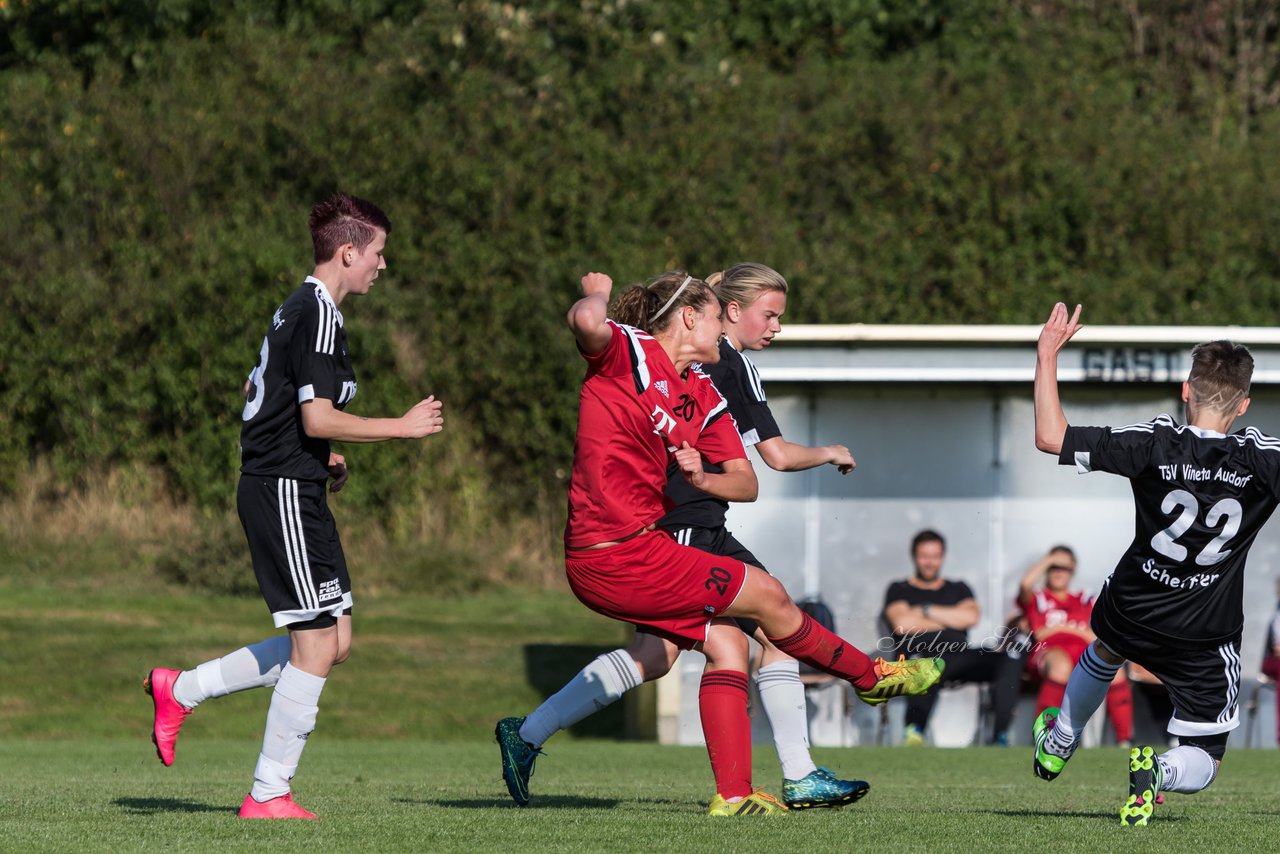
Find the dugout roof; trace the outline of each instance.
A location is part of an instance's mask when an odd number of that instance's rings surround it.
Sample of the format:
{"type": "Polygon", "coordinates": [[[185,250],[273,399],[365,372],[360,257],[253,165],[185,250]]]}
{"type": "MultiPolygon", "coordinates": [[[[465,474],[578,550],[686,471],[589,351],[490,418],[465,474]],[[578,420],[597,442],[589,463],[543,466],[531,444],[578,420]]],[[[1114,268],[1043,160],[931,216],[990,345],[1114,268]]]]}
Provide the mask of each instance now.
{"type": "MultiPolygon", "coordinates": [[[[1040,325],[893,325],[889,324],[785,325],[768,350],[750,354],[766,382],[1032,382],[1034,374],[1035,351],[1040,325]]],[[[1280,329],[1267,327],[1219,326],[1178,327],[1164,326],[1085,326],[1063,350],[1059,362],[1060,383],[1181,383],[1190,367],[1190,349],[1200,342],[1226,338],[1249,347],[1255,359],[1254,385],[1280,384],[1280,329]]]]}

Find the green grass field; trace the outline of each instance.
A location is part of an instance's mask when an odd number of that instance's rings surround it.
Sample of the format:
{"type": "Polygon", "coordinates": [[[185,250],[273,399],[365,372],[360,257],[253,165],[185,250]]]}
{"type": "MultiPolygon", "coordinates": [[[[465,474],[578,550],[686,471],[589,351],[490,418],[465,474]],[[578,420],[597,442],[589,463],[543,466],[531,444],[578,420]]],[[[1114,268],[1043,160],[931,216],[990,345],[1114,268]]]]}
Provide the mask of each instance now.
{"type": "MultiPolygon", "coordinates": [[[[565,591],[523,590],[514,592],[495,591],[464,598],[435,598],[421,594],[357,598],[352,659],[335,670],[325,693],[320,724],[332,738],[380,739],[473,740],[491,737],[494,718],[531,711],[545,696],[531,684],[531,671],[542,669],[528,646],[567,645],[559,664],[567,677],[596,655],[583,648],[615,648],[627,640],[625,627],[588,611],[565,591]]],[[[135,737],[150,733],[150,702],[140,684],[152,666],[187,668],[275,633],[260,597],[207,596],[163,590],[154,592],[7,586],[0,581],[0,650],[0,738],[135,737]]],[[[249,692],[218,700],[216,713],[194,715],[187,726],[206,737],[232,739],[260,737],[267,699],[249,692]]]]}
{"type": "MultiPolygon", "coordinates": [[[[1280,752],[1232,750],[1215,785],[1197,796],[1172,795],[1147,830],[1122,830],[1117,814],[1126,786],[1123,754],[1116,749],[1080,751],[1063,777],[1049,785],[1033,779],[1026,749],[818,749],[818,762],[873,783],[867,799],[838,813],[814,811],[771,819],[712,820],[700,813],[713,790],[704,750],[558,735],[537,767],[532,807],[518,810],[507,800],[491,729],[503,715],[527,713],[545,696],[534,684],[544,666],[527,645],[570,645],[563,665],[580,667],[591,644],[612,648],[626,639],[622,627],[588,612],[564,590],[500,590],[457,599],[415,594],[358,599],[354,656],[332,678],[296,783],[298,802],[322,814],[321,822],[241,822],[234,815],[251,782],[267,700],[265,692],[249,692],[209,702],[186,724],[174,768],[160,766],[149,742],[150,702],[139,686],[148,668],[159,665],[187,667],[270,633],[264,610],[257,598],[210,597],[131,577],[121,568],[97,576],[28,561],[0,582],[0,846],[0,851],[335,851],[1038,851],[1267,851],[1280,815],[1276,797],[1280,752]]],[[[777,793],[779,772],[771,746],[756,747],[756,784],[777,793]]]]}
{"type": "MultiPolygon", "coordinates": [[[[332,740],[318,732],[294,783],[297,800],[323,816],[319,822],[245,822],[235,818],[258,749],[255,743],[183,737],[175,767],[160,767],[146,740],[3,741],[4,772],[0,777],[0,849],[7,851],[584,851],[1139,851],[1231,852],[1268,849],[1280,816],[1275,799],[1276,754],[1267,750],[1229,753],[1221,778],[1199,796],[1170,795],[1148,829],[1122,829],[1117,812],[1125,784],[1124,759],[1118,749],[1081,751],[1065,775],[1049,785],[1032,778],[1026,750],[983,748],[964,750],[865,748],[817,750],[818,761],[870,780],[873,791],[862,801],[839,812],[812,811],[774,818],[712,819],[699,813],[710,792],[710,774],[702,749],[590,740],[552,742],[534,777],[534,802],[524,810],[510,804],[500,778],[496,746],[490,744],[332,740]]],[[[767,747],[756,756],[757,783],[776,790],[776,761],[767,747]]]]}

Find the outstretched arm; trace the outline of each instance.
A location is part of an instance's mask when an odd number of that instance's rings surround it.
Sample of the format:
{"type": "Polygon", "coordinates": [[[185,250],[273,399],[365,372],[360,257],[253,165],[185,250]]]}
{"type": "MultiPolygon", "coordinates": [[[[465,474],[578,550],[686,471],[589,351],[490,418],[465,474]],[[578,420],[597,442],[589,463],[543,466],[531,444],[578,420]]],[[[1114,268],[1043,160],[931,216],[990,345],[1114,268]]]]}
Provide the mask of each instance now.
{"type": "Polygon", "coordinates": [[[431,395],[415,405],[399,418],[373,418],[354,415],[335,408],[331,400],[316,397],[301,405],[301,420],[304,432],[310,437],[345,442],[373,442],[404,438],[423,438],[440,431],[443,425],[442,404],[431,395]]]}
{"type": "Polygon", "coordinates": [[[590,357],[603,352],[610,342],[612,334],[607,323],[607,313],[612,284],[611,278],[604,273],[590,272],[581,278],[583,296],[569,310],[567,320],[582,351],[590,357]]]}
{"type": "Polygon", "coordinates": [[[759,442],[755,446],[761,457],[770,468],[779,471],[801,471],[817,467],[828,463],[836,466],[841,474],[848,474],[857,466],[848,448],[842,445],[816,446],[807,446],[789,442],[779,435],[772,438],[759,442]]]}
{"type": "Polygon", "coordinates": [[[1068,319],[1065,303],[1058,302],[1054,307],[1039,336],[1034,384],[1035,440],[1036,447],[1045,453],[1059,454],[1068,423],[1060,401],[1057,378],[1058,352],[1082,326],[1079,322],[1081,306],[1076,306],[1073,314],[1068,319]]]}

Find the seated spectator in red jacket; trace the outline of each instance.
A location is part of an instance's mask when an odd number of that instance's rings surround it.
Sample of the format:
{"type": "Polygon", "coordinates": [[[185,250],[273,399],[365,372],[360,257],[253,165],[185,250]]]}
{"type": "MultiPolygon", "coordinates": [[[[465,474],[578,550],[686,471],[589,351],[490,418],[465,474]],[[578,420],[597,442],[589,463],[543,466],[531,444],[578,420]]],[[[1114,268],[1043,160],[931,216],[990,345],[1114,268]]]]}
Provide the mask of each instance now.
{"type": "MultiPolygon", "coordinates": [[[[1040,681],[1037,703],[1038,711],[1061,705],[1071,671],[1086,648],[1096,638],[1089,627],[1094,597],[1085,591],[1070,592],[1069,587],[1076,569],[1076,558],[1072,548],[1059,544],[1027,570],[1021,581],[1018,603],[1025,613],[1033,641],[1027,667],[1040,681]]],[[[1122,668],[1117,674],[1106,696],[1106,706],[1118,743],[1127,747],[1133,732],[1133,712],[1132,689],[1122,668]]]]}
{"type": "MultiPolygon", "coordinates": [[[[1279,601],[1269,626],[1261,672],[1276,682],[1280,684],[1280,602],[1279,601]]],[[[1280,701],[1277,701],[1277,742],[1280,743],[1280,701]]],[[[1280,594],[1280,582],[1278,582],[1278,594],[1280,594]]]]}

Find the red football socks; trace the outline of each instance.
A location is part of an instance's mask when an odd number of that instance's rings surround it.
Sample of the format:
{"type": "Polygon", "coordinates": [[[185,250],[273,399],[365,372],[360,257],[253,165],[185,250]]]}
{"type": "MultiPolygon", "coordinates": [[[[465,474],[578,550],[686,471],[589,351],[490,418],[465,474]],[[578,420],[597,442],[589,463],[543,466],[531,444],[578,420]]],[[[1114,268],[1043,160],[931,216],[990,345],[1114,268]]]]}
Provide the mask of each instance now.
{"type": "Polygon", "coordinates": [[[727,800],[752,794],[751,768],[751,735],[747,704],[748,692],[747,678],[744,673],[732,670],[714,670],[703,674],[699,694],[700,715],[707,748],[718,793],[727,800]]]}
{"type": "Polygon", "coordinates": [[[1123,742],[1131,740],[1133,735],[1133,705],[1132,684],[1127,680],[1119,682],[1113,682],[1108,689],[1105,702],[1108,717],[1111,722],[1117,741],[1123,742]]]}
{"type": "Polygon", "coordinates": [[[802,614],[803,620],[798,630],[785,638],[769,638],[775,646],[792,657],[804,662],[824,672],[851,682],[855,687],[866,690],[874,686],[878,680],[871,659],[855,647],[845,641],[815,621],[807,614],[802,614]]]}
{"type": "Polygon", "coordinates": [[[1037,696],[1037,706],[1040,711],[1050,707],[1061,707],[1065,695],[1066,687],[1064,683],[1055,682],[1046,678],[1041,681],[1037,696]]]}

